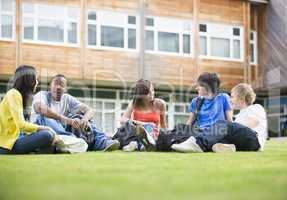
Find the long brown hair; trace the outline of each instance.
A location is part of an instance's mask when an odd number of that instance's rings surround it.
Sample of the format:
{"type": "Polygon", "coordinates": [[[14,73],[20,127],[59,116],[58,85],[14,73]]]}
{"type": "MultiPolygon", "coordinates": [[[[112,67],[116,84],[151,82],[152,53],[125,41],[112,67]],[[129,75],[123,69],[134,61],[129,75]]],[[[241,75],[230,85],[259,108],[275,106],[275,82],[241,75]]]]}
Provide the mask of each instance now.
{"type": "Polygon", "coordinates": [[[150,89],[152,85],[152,83],[150,81],[142,79],[141,79],[137,81],[134,88],[133,89],[133,105],[135,108],[139,108],[143,107],[145,102],[144,101],[144,97],[150,93],[150,89]]]}
{"type": "Polygon", "coordinates": [[[29,99],[33,93],[35,85],[36,85],[36,77],[37,77],[35,68],[31,66],[25,65],[21,65],[23,66],[19,66],[16,70],[13,79],[13,88],[18,90],[21,94],[23,101],[23,108],[24,112],[26,111],[29,99]]]}

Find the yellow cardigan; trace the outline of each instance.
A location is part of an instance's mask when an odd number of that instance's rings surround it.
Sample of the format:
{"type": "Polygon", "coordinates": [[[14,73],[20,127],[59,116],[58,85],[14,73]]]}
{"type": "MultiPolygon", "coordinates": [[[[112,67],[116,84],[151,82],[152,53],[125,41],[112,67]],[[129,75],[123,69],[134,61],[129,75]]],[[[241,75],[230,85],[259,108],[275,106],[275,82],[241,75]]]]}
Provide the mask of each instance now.
{"type": "Polygon", "coordinates": [[[23,114],[23,110],[22,97],[21,93],[18,90],[14,89],[10,89],[4,97],[0,104],[0,147],[5,148],[11,150],[19,136],[20,132],[24,132],[28,134],[35,132],[38,130],[39,126],[25,121],[23,114]]]}

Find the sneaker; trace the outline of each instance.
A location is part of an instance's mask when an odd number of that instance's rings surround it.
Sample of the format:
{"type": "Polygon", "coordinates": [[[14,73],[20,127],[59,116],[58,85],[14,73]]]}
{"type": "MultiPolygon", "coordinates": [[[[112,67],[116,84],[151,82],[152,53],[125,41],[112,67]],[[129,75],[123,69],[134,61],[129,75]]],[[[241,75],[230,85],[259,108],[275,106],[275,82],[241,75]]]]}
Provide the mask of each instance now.
{"type": "Polygon", "coordinates": [[[144,126],[143,124],[143,128],[144,130],[145,136],[149,143],[154,146],[156,145],[156,141],[155,136],[156,127],[152,126],[154,125],[149,124],[145,124],[144,126]]]}
{"type": "Polygon", "coordinates": [[[236,152],[236,148],[234,144],[229,144],[217,143],[213,145],[212,148],[213,152],[218,153],[225,153],[232,152],[236,152]]]}
{"type": "Polygon", "coordinates": [[[105,148],[104,147],[103,151],[114,151],[119,149],[120,145],[120,144],[118,140],[107,140],[107,144],[105,148]]]}
{"type": "Polygon", "coordinates": [[[137,150],[138,145],[136,141],[133,141],[131,142],[127,145],[126,145],[121,149],[125,152],[132,152],[137,150]]]}
{"type": "Polygon", "coordinates": [[[197,153],[201,153],[203,152],[201,148],[197,145],[196,140],[192,135],[190,138],[189,138],[185,141],[179,144],[174,144],[170,147],[174,150],[180,152],[184,152],[188,153],[186,152],[197,153]]]}
{"type": "MultiPolygon", "coordinates": [[[[155,151],[156,149],[156,142],[153,136],[151,136],[149,131],[146,130],[147,127],[142,126],[138,126],[136,131],[136,135],[137,135],[140,141],[143,145],[144,146],[146,151],[155,151]]],[[[151,127],[147,128],[150,129],[150,128],[151,127]]]]}

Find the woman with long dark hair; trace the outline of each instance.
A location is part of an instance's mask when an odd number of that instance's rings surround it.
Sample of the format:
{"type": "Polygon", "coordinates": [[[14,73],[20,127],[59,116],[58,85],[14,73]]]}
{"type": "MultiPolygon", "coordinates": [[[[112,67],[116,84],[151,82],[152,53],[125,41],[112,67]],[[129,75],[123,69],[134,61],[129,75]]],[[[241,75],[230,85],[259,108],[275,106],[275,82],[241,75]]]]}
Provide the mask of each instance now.
{"type": "Polygon", "coordinates": [[[26,154],[34,151],[40,149],[50,147],[55,141],[56,136],[55,132],[48,127],[43,126],[39,126],[35,124],[31,123],[25,121],[24,114],[28,107],[29,100],[36,88],[38,83],[37,76],[35,68],[31,66],[24,65],[17,68],[14,75],[13,80],[13,87],[7,93],[4,97],[0,104],[0,154],[26,154]],[[20,135],[20,133],[25,133],[25,136],[20,135]]]}
{"type": "MultiPolygon", "coordinates": [[[[155,97],[154,87],[150,81],[142,79],[137,81],[133,90],[133,101],[129,105],[127,109],[121,118],[120,122],[123,124],[127,122],[127,121],[131,121],[135,124],[140,125],[152,124],[157,131],[160,128],[166,128],[166,104],[164,100],[155,97]]],[[[130,151],[137,150],[139,145],[133,142],[123,148],[123,150],[130,151]]]]}

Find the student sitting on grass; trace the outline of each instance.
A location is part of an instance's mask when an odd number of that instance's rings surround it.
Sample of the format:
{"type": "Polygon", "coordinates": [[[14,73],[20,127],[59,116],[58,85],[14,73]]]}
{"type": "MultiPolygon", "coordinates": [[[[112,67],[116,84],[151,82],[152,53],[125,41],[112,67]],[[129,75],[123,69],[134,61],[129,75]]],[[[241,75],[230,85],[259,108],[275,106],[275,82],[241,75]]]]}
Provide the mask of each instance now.
{"type": "Polygon", "coordinates": [[[73,133],[66,130],[66,126],[70,126],[77,130],[86,130],[90,129],[91,133],[95,136],[89,145],[88,150],[93,151],[111,151],[119,149],[119,141],[110,139],[105,133],[96,128],[95,123],[90,121],[94,116],[95,112],[87,105],[81,102],[72,96],[67,93],[67,81],[64,75],[58,74],[53,77],[50,84],[50,91],[41,91],[36,94],[33,99],[31,121],[39,124],[48,126],[52,128],[53,130],[59,134],[70,135],[73,133]],[[79,115],[83,117],[80,119],[71,117],[76,115],[79,115]]]}
{"type": "Polygon", "coordinates": [[[227,93],[218,93],[221,81],[216,73],[205,72],[201,74],[198,78],[197,82],[197,86],[196,88],[198,93],[198,97],[192,99],[190,106],[190,115],[187,124],[192,124],[196,123],[197,126],[201,129],[207,129],[211,127],[215,122],[222,120],[233,121],[233,115],[230,98],[227,93]],[[202,104],[200,108],[200,114],[197,119],[195,119],[197,102],[201,100],[202,104]]]}
{"type": "MultiPolygon", "coordinates": [[[[197,86],[196,88],[198,93],[198,97],[192,99],[190,106],[190,114],[189,118],[187,122],[188,125],[193,125],[199,128],[199,130],[204,131],[207,133],[211,133],[210,129],[216,122],[221,121],[232,121],[233,115],[230,98],[227,93],[218,93],[221,81],[216,73],[205,72],[200,75],[197,80],[197,86]],[[196,114],[197,110],[198,104],[201,104],[199,111],[196,114]]],[[[194,144],[193,137],[191,137],[185,141],[184,140],[184,144],[188,144],[190,142],[194,144]]],[[[182,151],[176,147],[181,147],[177,143],[176,145],[172,145],[172,149],[176,151],[182,151]]]]}
{"type": "Polygon", "coordinates": [[[247,84],[239,84],[232,89],[231,94],[232,98],[231,98],[234,109],[240,110],[239,114],[235,115],[235,122],[222,122],[218,125],[214,131],[217,134],[211,135],[206,135],[202,134],[194,137],[192,135],[189,139],[189,142],[184,142],[180,144],[173,144],[174,148],[181,152],[204,152],[213,150],[215,152],[234,152],[235,150],[240,151],[256,151],[264,149],[264,145],[266,141],[267,135],[267,126],[266,113],[264,109],[261,105],[257,104],[253,104],[256,96],[251,86],[247,84]]]}
{"type": "Polygon", "coordinates": [[[24,66],[17,67],[14,77],[13,84],[13,88],[9,90],[2,100],[0,104],[0,154],[26,154],[34,151],[43,149],[48,148],[57,140],[55,132],[48,127],[34,124],[25,121],[24,116],[25,111],[28,107],[28,101],[30,97],[35,90],[38,83],[35,69],[31,66],[24,66]],[[21,134],[20,137],[20,133],[24,133],[27,135],[21,134]]]}
{"type": "MultiPolygon", "coordinates": [[[[259,104],[252,104],[255,102],[256,96],[252,88],[249,84],[241,83],[234,87],[231,91],[231,98],[233,109],[241,111],[235,116],[235,122],[245,126],[253,130],[257,134],[250,134],[250,141],[254,140],[256,142],[250,143],[252,146],[249,145],[248,149],[255,150],[259,150],[263,151],[264,147],[267,137],[267,120],[266,113],[263,107],[259,104]]],[[[234,138],[230,137],[226,137],[224,142],[230,143],[238,141],[239,137],[234,138]]],[[[229,148],[230,145],[218,144],[217,145],[220,151],[221,146],[224,150],[225,147],[229,148]]],[[[243,141],[246,145],[249,141],[243,141]]]]}
{"type": "MultiPolygon", "coordinates": [[[[141,125],[150,124],[155,126],[155,130],[157,130],[157,133],[155,133],[155,140],[157,136],[159,128],[166,128],[166,120],[165,116],[166,110],[166,105],[164,100],[154,97],[154,87],[150,81],[141,79],[142,80],[137,81],[134,90],[134,94],[133,100],[129,105],[127,109],[121,118],[120,121],[122,125],[129,121],[133,122],[134,124],[141,125]]],[[[130,151],[141,150],[142,145],[135,141],[132,141],[127,145],[123,147],[123,151],[130,151]]]]}

